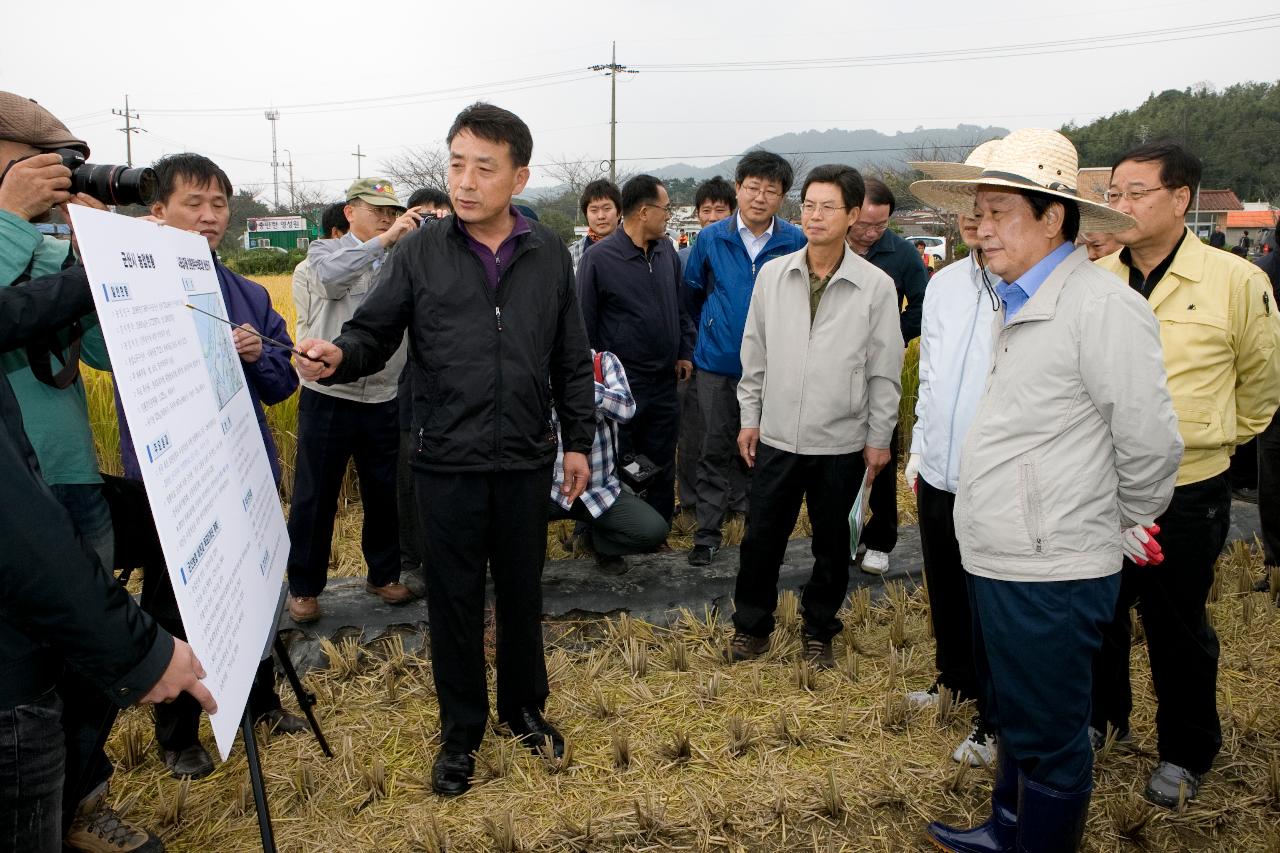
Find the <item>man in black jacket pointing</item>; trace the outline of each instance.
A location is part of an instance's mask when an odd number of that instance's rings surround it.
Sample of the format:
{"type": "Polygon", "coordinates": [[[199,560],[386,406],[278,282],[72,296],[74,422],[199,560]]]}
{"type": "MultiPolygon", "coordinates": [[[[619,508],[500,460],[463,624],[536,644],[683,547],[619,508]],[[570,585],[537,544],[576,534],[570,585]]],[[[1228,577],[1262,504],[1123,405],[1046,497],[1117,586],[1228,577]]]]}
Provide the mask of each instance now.
{"type": "Polygon", "coordinates": [[[547,505],[558,441],[549,416],[554,399],[564,443],[565,496],[571,503],[585,488],[594,429],[593,368],[576,297],[570,255],[555,233],[521,215],[510,203],[528,181],[532,141],[528,126],[512,112],[479,102],[460,112],[448,134],[450,195],[456,213],[404,237],[383,269],[380,283],[334,342],[303,340],[298,368],[304,379],[343,383],[379,370],[397,348],[407,327],[413,376],[413,454],[425,559],[433,672],[440,705],[443,744],[431,774],[435,791],[446,796],[467,791],[488,716],[483,637],[486,563],[491,566],[497,602],[497,716],[533,750],[547,744],[556,756],[563,753],[563,739],[541,715],[548,693],[541,624],[541,586],[547,505]]]}

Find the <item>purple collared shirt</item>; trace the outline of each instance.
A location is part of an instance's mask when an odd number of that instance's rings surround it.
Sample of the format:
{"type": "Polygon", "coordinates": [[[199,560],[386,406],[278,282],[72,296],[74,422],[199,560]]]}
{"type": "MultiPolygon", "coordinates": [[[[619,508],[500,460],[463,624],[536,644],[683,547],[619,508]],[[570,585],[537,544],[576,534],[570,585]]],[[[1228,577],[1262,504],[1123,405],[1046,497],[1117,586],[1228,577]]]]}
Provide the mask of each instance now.
{"type": "Polygon", "coordinates": [[[466,239],[470,248],[483,265],[490,290],[497,290],[501,272],[510,262],[515,252],[517,237],[531,232],[531,228],[526,218],[512,205],[509,209],[514,218],[514,226],[511,233],[500,246],[496,253],[471,235],[463,222],[455,217],[455,221],[466,239]]]}

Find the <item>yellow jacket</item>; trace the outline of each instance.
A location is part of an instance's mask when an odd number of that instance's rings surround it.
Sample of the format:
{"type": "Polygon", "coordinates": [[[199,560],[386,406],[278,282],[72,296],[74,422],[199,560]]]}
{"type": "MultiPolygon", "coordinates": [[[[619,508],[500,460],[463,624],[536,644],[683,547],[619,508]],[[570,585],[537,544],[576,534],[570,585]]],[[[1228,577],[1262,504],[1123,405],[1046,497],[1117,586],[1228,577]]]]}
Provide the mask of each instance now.
{"type": "MultiPolygon", "coordinates": [[[[1226,470],[1234,447],[1266,429],[1280,402],[1280,319],[1268,279],[1261,269],[1230,253],[1209,247],[1189,231],[1167,272],[1153,290],[1148,301],[1159,320],[1167,380],[1185,449],[1176,482],[1178,486],[1203,481],[1226,470]]],[[[1096,262],[1128,282],[1129,269],[1117,253],[1096,262]]]]}

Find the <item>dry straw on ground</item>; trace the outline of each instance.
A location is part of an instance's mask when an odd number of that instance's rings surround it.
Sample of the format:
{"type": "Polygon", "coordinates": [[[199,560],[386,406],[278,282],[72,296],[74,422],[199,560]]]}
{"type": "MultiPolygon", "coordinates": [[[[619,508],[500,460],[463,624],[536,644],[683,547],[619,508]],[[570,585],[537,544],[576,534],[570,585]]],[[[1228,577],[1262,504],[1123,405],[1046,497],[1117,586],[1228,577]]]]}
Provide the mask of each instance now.
{"type": "MultiPolygon", "coordinates": [[[[555,768],[493,731],[480,750],[477,787],[459,800],[441,801],[428,788],[439,723],[428,663],[394,642],[361,651],[352,644],[331,647],[335,666],[306,678],[321,698],[320,714],[337,755],[326,761],[311,738],[274,738],[262,751],[280,849],[284,851],[823,851],[923,851],[921,829],[927,820],[980,821],[987,808],[990,773],[953,764],[948,754],[966,732],[970,709],[964,705],[940,724],[937,711],[909,711],[901,700],[904,690],[928,685],[934,665],[923,594],[890,587],[889,594],[872,603],[856,595],[835,648],[840,671],[800,674],[795,600],[784,596],[772,650],[763,661],[728,668],[718,661],[726,630],[707,613],[684,613],[673,629],[663,629],[628,619],[549,626],[548,662],[553,688],[547,716],[559,723],[573,748],[572,766],[555,768]],[[890,637],[900,623],[902,647],[890,637]]],[[[1144,645],[1134,647],[1135,752],[1109,746],[1100,756],[1087,850],[1280,851],[1280,708],[1274,700],[1280,665],[1276,608],[1265,595],[1244,591],[1260,569],[1259,557],[1237,547],[1222,560],[1212,611],[1224,649],[1218,690],[1225,744],[1199,799],[1180,812],[1161,811],[1140,800],[1141,787],[1154,760],[1153,706],[1144,645]]],[[[126,713],[108,748],[119,765],[112,796],[133,818],[160,831],[171,851],[252,851],[259,843],[242,748],[210,778],[184,786],[161,770],[145,709],[126,713]]]]}

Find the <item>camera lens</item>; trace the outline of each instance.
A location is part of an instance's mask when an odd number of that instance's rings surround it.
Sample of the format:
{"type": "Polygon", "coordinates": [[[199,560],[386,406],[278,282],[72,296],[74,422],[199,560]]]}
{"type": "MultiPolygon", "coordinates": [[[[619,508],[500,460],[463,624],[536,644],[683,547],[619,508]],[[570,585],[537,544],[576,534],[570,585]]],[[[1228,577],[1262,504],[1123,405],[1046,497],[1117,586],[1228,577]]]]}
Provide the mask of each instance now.
{"type": "Polygon", "coordinates": [[[149,205],[155,200],[157,185],[155,173],[151,168],[129,168],[117,165],[97,165],[87,163],[73,170],[71,191],[85,193],[106,204],[121,206],[134,204],[149,205]]]}

